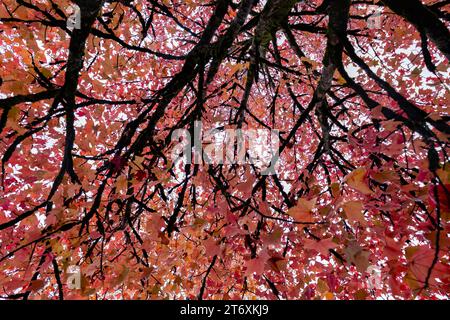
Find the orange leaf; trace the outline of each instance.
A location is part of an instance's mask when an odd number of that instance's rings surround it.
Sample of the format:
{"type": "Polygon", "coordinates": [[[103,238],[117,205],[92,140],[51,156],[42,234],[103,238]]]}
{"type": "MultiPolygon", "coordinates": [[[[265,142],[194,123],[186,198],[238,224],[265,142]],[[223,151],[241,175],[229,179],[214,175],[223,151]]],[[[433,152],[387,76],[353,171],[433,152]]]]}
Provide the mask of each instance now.
{"type": "Polygon", "coordinates": [[[349,221],[354,222],[358,222],[362,224],[360,225],[366,225],[366,221],[364,217],[363,210],[363,205],[361,201],[348,201],[342,205],[342,207],[349,221]]]}
{"type": "Polygon", "coordinates": [[[296,221],[303,222],[313,222],[312,212],[311,212],[317,200],[317,198],[311,199],[312,200],[307,200],[301,197],[298,201],[296,206],[291,208],[287,211],[287,214],[294,218],[296,221]]]}
{"type": "Polygon", "coordinates": [[[356,169],[346,176],[345,180],[348,185],[354,189],[364,194],[368,195],[373,193],[373,192],[368,186],[366,182],[365,183],[366,169],[364,168],[358,168],[356,169]]]}

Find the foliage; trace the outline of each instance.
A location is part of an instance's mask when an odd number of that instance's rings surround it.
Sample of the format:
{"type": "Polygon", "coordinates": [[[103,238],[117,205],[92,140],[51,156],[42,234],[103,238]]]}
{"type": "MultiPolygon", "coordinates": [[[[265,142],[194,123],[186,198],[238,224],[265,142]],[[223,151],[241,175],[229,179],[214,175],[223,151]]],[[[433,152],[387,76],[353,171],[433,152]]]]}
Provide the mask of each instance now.
{"type": "Polygon", "coordinates": [[[0,0],[0,152],[2,168],[0,199],[0,297],[12,299],[307,299],[449,298],[449,191],[448,126],[450,37],[448,0],[371,1],[213,0],[76,0],[81,10],[81,27],[70,30],[66,24],[72,2],[65,0],[0,0]],[[280,155],[277,174],[263,175],[252,165],[185,164],[172,161],[172,133],[177,129],[193,129],[194,121],[201,121],[206,128],[280,129],[280,155]],[[70,266],[80,266],[81,289],[71,289],[67,284],[70,266]],[[376,266],[381,271],[381,284],[374,288],[368,287],[369,266],[376,266]],[[381,8],[381,28],[369,27],[367,21],[375,8],[381,8]]]}

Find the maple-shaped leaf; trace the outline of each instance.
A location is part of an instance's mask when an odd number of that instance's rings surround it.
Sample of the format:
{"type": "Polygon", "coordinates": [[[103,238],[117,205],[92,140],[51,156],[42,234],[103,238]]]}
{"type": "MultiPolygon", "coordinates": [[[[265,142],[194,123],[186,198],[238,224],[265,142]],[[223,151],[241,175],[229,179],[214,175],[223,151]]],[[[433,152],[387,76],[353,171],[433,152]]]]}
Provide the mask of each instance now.
{"type": "Polygon", "coordinates": [[[125,175],[121,175],[116,181],[116,186],[118,190],[118,191],[122,191],[125,192],[127,188],[128,182],[128,180],[126,176],[125,175]]]}
{"type": "Polygon", "coordinates": [[[127,160],[121,156],[120,155],[116,155],[111,161],[111,163],[113,167],[112,172],[113,170],[113,173],[120,173],[127,163],[127,160]]]}
{"type": "Polygon", "coordinates": [[[282,257],[274,256],[276,257],[271,257],[271,258],[267,260],[267,264],[273,271],[278,272],[284,271],[286,267],[287,263],[286,259],[285,259],[282,257]]]}
{"type": "Polygon", "coordinates": [[[45,220],[46,225],[49,226],[50,226],[57,223],[58,219],[57,215],[53,212],[50,212],[47,216],[45,220]]]}
{"type": "Polygon", "coordinates": [[[366,174],[366,169],[364,168],[357,168],[345,177],[344,181],[351,187],[356,190],[366,195],[372,194],[373,192],[369,187],[366,182],[365,180],[366,174]]]}
{"type": "Polygon", "coordinates": [[[257,258],[248,260],[245,264],[246,269],[245,273],[248,277],[249,276],[255,273],[255,274],[260,275],[264,272],[265,269],[266,259],[259,257],[257,258]]]}
{"type": "Polygon", "coordinates": [[[448,183],[444,185],[440,184],[437,186],[433,185],[435,184],[430,184],[429,191],[429,200],[434,209],[437,207],[437,203],[439,203],[440,210],[444,213],[449,213],[450,211],[450,184],[448,183]],[[435,200],[437,199],[438,201],[435,200]]]}
{"type": "Polygon", "coordinates": [[[340,184],[338,183],[333,183],[330,185],[330,189],[333,197],[336,198],[339,196],[341,189],[340,184]]]}
{"type": "MultiPolygon", "coordinates": [[[[438,260],[435,264],[434,260],[436,256],[436,250],[426,246],[418,246],[416,247],[410,247],[406,249],[406,256],[408,260],[408,272],[406,279],[412,289],[417,289],[423,287],[428,279],[428,285],[437,285],[443,281],[443,280],[448,281],[450,277],[450,267],[441,263],[438,260]],[[441,280],[438,283],[437,279],[441,280]]],[[[438,259],[442,257],[443,253],[440,251],[438,255],[438,259]]]]}
{"type": "Polygon", "coordinates": [[[119,285],[123,283],[129,274],[130,270],[128,266],[126,265],[122,265],[121,271],[118,274],[112,281],[112,286],[114,287],[119,285]]]}
{"type": "Polygon", "coordinates": [[[217,241],[213,240],[215,239],[211,237],[209,238],[203,242],[203,244],[205,248],[205,252],[206,256],[210,257],[218,255],[221,253],[221,249],[217,242],[217,241]]]}
{"type": "Polygon", "coordinates": [[[376,181],[380,183],[393,182],[398,183],[399,179],[399,178],[395,171],[393,170],[379,170],[381,171],[371,173],[371,178],[376,181]]]}
{"type": "Polygon", "coordinates": [[[343,204],[342,207],[349,221],[354,222],[358,222],[362,225],[364,226],[366,225],[366,221],[364,217],[363,210],[363,203],[360,201],[348,201],[343,204]]]}
{"type": "Polygon", "coordinates": [[[246,181],[241,183],[237,185],[236,189],[243,193],[245,195],[247,195],[251,193],[255,179],[254,177],[249,174],[246,174],[246,181]]]}
{"type": "Polygon", "coordinates": [[[357,270],[360,272],[365,272],[369,266],[370,265],[369,260],[369,258],[370,252],[361,247],[356,241],[350,241],[346,248],[344,250],[346,258],[348,263],[355,265],[357,270]]]}
{"type": "Polygon", "coordinates": [[[398,242],[392,238],[386,237],[385,242],[384,250],[384,254],[389,258],[387,259],[394,260],[399,259],[399,258],[402,254],[402,249],[401,251],[402,243],[398,242]]]}
{"type": "Polygon", "coordinates": [[[280,243],[281,238],[283,234],[283,232],[282,228],[278,227],[275,227],[273,231],[269,234],[263,235],[261,238],[265,245],[275,245],[280,243]]]}
{"type": "Polygon", "coordinates": [[[329,256],[329,250],[337,248],[339,246],[334,242],[332,241],[332,237],[324,239],[323,239],[319,241],[315,240],[308,239],[304,239],[304,248],[317,251],[318,252],[325,256],[329,256]]]}
{"type": "Polygon", "coordinates": [[[259,208],[258,208],[260,212],[267,216],[269,216],[271,215],[271,211],[269,206],[267,202],[266,201],[262,201],[259,206],[259,208]]]}
{"type": "Polygon", "coordinates": [[[45,281],[41,279],[36,279],[38,280],[34,280],[31,282],[29,287],[28,290],[35,291],[37,291],[41,289],[45,286],[45,281]]]}
{"type": "Polygon", "coordinates": [[[312,215],[312,211],[314,207],[317,200],[317,198],[312,199],[308,200],[304,198],[300,198],[297,203],[297,205],[291,208],[287,211],[287,214],[294,218],[295,221],[304,222],[313,222],[314,220],[312,215]]]}

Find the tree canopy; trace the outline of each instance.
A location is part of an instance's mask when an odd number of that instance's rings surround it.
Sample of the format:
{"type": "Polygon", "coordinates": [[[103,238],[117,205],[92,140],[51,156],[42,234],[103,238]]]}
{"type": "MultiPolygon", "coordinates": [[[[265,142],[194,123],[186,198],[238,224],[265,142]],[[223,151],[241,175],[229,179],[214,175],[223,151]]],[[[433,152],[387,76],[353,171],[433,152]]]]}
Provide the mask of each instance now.
{"type": "MultiPolygon", "coordinates": [[[[1,162],[0,205],[0,299],[304,299],[449,298],[450,170],[448,148],[450,130],[449,121],[450,0],[80,0],[0,0],[0,154],[1,162]],[[246,150],[242,163],[225,163],[173,161],[179,140],[172,138],[181,129],[193,134],[196,122],[221,134],[262,130],[279,133],[275,171],[263,174],[246,150]],[[72,286],[73,266],[79,271],[80,286],[72,286]]],[[[253,145],[269,146],[263,140],[253,139],[253,145]]]]}

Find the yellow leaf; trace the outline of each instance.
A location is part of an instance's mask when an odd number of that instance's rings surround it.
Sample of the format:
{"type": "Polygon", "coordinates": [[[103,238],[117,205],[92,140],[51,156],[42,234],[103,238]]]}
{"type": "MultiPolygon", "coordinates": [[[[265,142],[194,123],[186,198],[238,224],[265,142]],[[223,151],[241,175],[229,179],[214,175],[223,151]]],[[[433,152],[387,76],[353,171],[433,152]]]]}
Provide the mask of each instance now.
{"type": "Polygon", "coordinates": [[[338,71],[335,75],[336,79],[338,83],[338,84],[343,85],[347,84],[346,83],[346,80],[343,78],[339,72],[338,71]]]}
{"type": "Polygon", "coordinates": [[[327,291],[328,293],[329,288],[327,284],[324,280],[320,279],[319,279],[317,284],[317,288],[320,293],[325,294],[327,291]]]}
{"type": "Polygon", "coordinates": [[[41,73],[47,78],[49,78],[53,75],[52,74],[51,70],[47,69],[48,68],[43,68],[41,71],[41,73]]]}
{"type": "Polygon", "coordinates": [[[410,260],[411,262],[413,255],[414,257],[414,255],[419,249],[419,247],[417,246],[413,246],[411,247],[407,247],[405,250],[405,255],[409,262],[410,260]]]}
{"type": "Polygon", "coordinates": [[[20,108],[19,108],[16,106],[15,106],[11,108],[8,114],[8,120],[10,120],[15,123],[19,121],[20,117],[20,108]]]}

